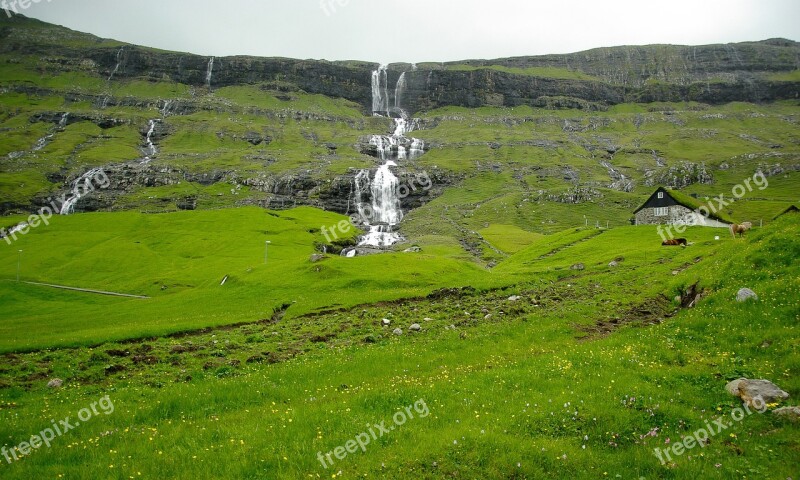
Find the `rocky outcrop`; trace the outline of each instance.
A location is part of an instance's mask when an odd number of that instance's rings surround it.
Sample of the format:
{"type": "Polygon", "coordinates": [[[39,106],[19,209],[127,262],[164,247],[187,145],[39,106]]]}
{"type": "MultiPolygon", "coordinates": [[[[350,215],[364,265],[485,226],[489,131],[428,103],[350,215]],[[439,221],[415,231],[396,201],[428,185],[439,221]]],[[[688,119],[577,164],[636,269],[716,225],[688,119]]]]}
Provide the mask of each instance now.
{"type": "MultiPolygon", "coordinates": [[[[265,199],[263,195],[255,195],[258,199],[244,197],[238,203],[244,205],[254,205],[274,209],[283,209],[303,205],[313,206],[326,210],[348,215],[356,214],[355,198],[353,191],[358,170],[354,169],[345,174],[330,178],[318,177],[309,172],[277,174],[243,177],[235,171],[217,170],[206,173],[195,173],[174,166],[137,162],[107,165],[102,168],[109,180],[108,187],[97,190],[79,200],[75,207],[75,212],[87,212],[113,209],[118,198],[134,191],[139,187],[157,187],[175,185],[186,182],[207,186],[223,182],[230,184],[234,190],[245,186],[256,192],[268,194],[265,199]]],[[[448,186],[462,179],[451,173],[436,169],[431,172],[420,172],[410,167],[399,167],[396,172],[402,191],[400,197],[402,210],[407,211],[420,207],[438,196],[448,186]]],[[[34,199],[31,206],[0,204],[0,212],[34,212],[50,204],[50,197],[41,196],[34,199]]],[[[181,196],[173,198],[165,197],[160,200],[167,206],[174,205],[181,210],[195,210],[198,205],[198,198],[181,196]]],[[[63,175],[53,179],[68,186],[74,178],[63,175]]],[[[364,199],[368,202],[370,193],[366,193],[364,199]]]]}
{"type": "Polygon", "coordinates": [[[696,183],[705,184],[709,184],[713,182],[713,177],[704,163],[699,164],[684,161],[677,165],[658,170],[654,170],[646,172],[645,186],[668,185],[676,189],[680,189],[696,183]]]}

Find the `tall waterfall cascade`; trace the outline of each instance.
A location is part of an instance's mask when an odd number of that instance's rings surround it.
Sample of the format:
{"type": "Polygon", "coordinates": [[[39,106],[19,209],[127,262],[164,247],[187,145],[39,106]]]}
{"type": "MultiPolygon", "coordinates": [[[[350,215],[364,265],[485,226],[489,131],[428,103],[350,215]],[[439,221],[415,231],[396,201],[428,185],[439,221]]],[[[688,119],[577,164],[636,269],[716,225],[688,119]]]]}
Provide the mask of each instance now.
{"type": "Polygon", "coordinates": [[[206,75],[206,86],[211,89],[211,84],[213,72],[215,57],[211,56],[209,61],[208,63],[206,75]]]}
{"type": "Polygon", "coordinates": [[[145,158],[142,160],[142,164],[146,164],[151,161],[151,157],[157,154],[158,152],[157,148],[153,142],[152,137],[155,131],[156,125],[159,120],[149,120],[148,130],[146,136],[146,149],[145,147],[146,154],[145,158]]]}
{"type": "Polygon", "coordinates": [[[108,80],[110,82],[118,71],[121,65],[122,60],[122,56],[124,52],[124,47],[121,47],[116,56],[116,64],[109,77],[108,80]]]}
{"type": "MultiPolygon", "coordinates": [[[[411,119],[402,107],[402,101],[407,89],[406,72],[401,73],[393,90],[394,98],[390,98],[388,80],[388,65],[382,65],[372,73],[372,114],[376,116],[392,118],[394,122],[394,128],[389,135],[371,135],[369,142],[376,150],[381,166],[373,172],[368,169],[360,170],[354,180],[354,188],[355,202],[361,222],[368,227],[368,233],[359,238],[358,247],[389,248],[403,238],[394,229],[403,220],[403,212],[401,208],[400,183],[392,169],[398,166],[398,162],[416,159],[424,154],[425,144],[422,140],[406,136],[420,127],[419,119],[411,119]]],[[[346,256],[354,256],[356,250],[347,251],[346,256]]]]}

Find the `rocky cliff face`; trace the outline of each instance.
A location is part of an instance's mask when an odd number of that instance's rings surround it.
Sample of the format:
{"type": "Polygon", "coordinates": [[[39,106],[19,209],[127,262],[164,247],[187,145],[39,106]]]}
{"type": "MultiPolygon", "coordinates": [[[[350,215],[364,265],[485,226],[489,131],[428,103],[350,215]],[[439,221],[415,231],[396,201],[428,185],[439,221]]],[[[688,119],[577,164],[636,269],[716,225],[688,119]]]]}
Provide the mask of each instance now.
{"type": "MultiPolygon", "coordinates": [[[[388,66],[388,83],[394,85],[402,72],[406,72],[407,89],[403,99],[404,108],[410,113],[451,105],[469,107],[492,106],[553,106],[553,98],[568,99],[571,105],[611,105],[626,102],[691,101],[716,104],[734,101],[762,102],[800,97],[800,81],[775,81],[770,75],[800,69],[800,43],[774,38],[766,41],[723,45],[689,46],[654,45],[650,46],[601,48],[579,53],[420,65],[396,64],[388,66]]],[[[307,92],[348,99],[364,106],[365,113],[371,113],[371,73],[378,65],[365,62],[337,62],[234,56],[213,58],[189,54],[158,51],[130,45],[122,47],[68,47],[54,38],[32,38],[23,25],[40,22],[17,16],[0,20],[0,54],[58,57],[57,69],[91,71],[106,78],[168,80],[198,87],[212,88],[267,82],[278,88],[299,88],[307,92]]],[[[63,35],[81,35],[93,37],[63,29],[63,35]]]]}

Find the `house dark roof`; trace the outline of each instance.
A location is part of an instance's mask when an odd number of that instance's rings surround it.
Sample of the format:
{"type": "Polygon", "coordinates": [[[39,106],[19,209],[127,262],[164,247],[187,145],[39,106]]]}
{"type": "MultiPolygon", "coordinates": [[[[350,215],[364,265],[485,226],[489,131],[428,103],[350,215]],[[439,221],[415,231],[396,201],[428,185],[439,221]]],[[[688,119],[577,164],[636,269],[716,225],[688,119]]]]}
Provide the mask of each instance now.
{"type": "Polygon", "coordinates": [[[641,206],[634,211],[635,214],[647,207],[659,192],[664,192],[677,204],[685,207],[693,211],[696,211],[703,207],[703,211],[708,211],[708,217],[723,222],[731,224],[732,223],[736,223],[723,212],[715,212],[710,208],[708,204],[702,204],[699,200],[676,190],[668,189],[660,186],[641,206]]]}

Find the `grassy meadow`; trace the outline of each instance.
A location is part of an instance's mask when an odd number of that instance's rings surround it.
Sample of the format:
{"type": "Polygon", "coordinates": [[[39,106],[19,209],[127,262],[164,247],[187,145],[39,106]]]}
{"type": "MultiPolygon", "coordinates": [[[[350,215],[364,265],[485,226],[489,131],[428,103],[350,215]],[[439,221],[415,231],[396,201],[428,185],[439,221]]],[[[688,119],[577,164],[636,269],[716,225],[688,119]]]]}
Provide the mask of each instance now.
{"type": "MultiPolygon", "coordinates": [[[[70,417],[107,394],[115,412],[101,414],[17,461],[2,464],[3,478],[340,478],[698,478],[786,478],[798,475],[798,426],[765,413],[734,423],[704,448],[697,448],[662,465],[654,453],[737,406],[723,385],[737,377],[769,378],[796,396],[800,282],[796,262],[800,249],[798,217],[787,216],[736,241],[716,229],[692,228],[685,234],[694,244],[685,248],[663,247],[654,228],[575,229],[535,238],[490,270],[445,254],[397,254],[309,263],[315,237],[308,228],[340,217],[305,209],[274,213],[252,209],[147,216],[133,213],[95,214],[66,217],[19,240],[40,274],[27,279],[151,295],[149,300],[118,299],[2,282],[3,296],[15,310],[3,327],[3,364],[0,394],[0,437],[9,448],[50,425],[50,420],[70,417]],[[387,432],[365,447],[323,466],[318,458],[384,421],[387,432]],[[672,297],[697,281],[705,294],[696,308],[682,311],[672,297]],[[394,415],[421,400],[429,413],[395,425],[394,415]],[[761,300],[740,305],[732,299],[743,285],[756,290],[761,300]],[[53,250],[51,235],[59,235],[87,254],[53,250]],[[260,321],[282,303],[292,303],[279,321],[260,321]],[[261,254],[266,231],[273,240],[266,268],[261,254]],[[63,389],[49,389],[44,385],[53,375],[66,380],[63,389]],[[231,293],[217,284],[223,274],[232,274],[231,293]],[[159,273],[158,282],[142,279],[141,269],[159,273]],[[303,301],[311,284],[318,302],[303,301]],[[170,336],[164,333],[194,328],[193,332],[170,336]],[[421,332],[408,331],[412,323],[421,324],[421,332]],[[245,324],[202,329],[230,322],[245,324]],[[586,270],[568,268],[579,261],[586,270]],[[210,231],[209,224],[230,226],[210,231]]],[[[3,248],[3,277],[12,276],[15,254],[3,248]]]]}

